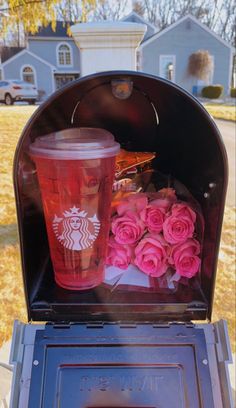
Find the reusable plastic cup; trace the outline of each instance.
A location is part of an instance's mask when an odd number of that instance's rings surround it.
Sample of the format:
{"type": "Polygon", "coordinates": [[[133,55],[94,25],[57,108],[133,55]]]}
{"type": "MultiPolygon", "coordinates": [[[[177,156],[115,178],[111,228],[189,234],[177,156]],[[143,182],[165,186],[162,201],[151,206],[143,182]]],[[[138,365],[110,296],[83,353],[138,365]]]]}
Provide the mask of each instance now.
{"type": "Polygon", "coordinates": [[[37,173],[42,199],[52,263],[57,284],[64,288],[72,290],[86,290],[97,286],[104,280],[104,272],[106,252],[109,230],[112,189],[115,167],[115,157],[119,151],[120,145],[116,143],[112,134],[105,130],[93,128],[74,128],[60,131],[38,138],[30,146],[30,155],[36,165],[37,173]]]}

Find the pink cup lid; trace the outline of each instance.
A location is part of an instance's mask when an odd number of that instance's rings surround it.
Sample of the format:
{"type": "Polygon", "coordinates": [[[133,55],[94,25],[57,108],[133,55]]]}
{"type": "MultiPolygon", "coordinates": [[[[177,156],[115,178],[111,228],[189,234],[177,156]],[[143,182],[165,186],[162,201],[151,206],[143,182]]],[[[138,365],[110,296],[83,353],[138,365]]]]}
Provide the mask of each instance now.
{"type": "Polygon", "coordinates": [[[29,148],[31,156],[56,159],[73,160],[94,159],[111,157],[117,155],[120,149],[120,145],[114,140],[114,136],[106,130],[98,128],[71,128],[52,133],[43,137],[39,137],[31,144],[29,148]]]}

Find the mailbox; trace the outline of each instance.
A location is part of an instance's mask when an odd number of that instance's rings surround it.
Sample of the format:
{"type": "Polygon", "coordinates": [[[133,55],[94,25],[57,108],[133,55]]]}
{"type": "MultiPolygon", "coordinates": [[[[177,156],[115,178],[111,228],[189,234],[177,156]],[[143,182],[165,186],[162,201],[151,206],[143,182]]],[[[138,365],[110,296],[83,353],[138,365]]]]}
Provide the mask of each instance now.
{"type": "Polygon", "coordinates": [[[19,230],[23,277],[29,324],[15,323],[11,359],[15,367],[11,407],[48,408],[56,406],[73,408],[154,407],[173,408],[232,407],[227,364],[231,359],[226,322],[211,323],[216,270],[228,175],[226,151],[217,127],[202,105],[187,92],[169,81],[141,73],[125,71],[112,71],[84,77],[59,90],[38,108],[24,129],[17,148],[14,163],[14,182],[19,230]],[[115,185],[124,186],[124,178],[135,182],[138,192],[155,198],[155,191],[170,187],[182,202],[191,202],[199,219],[198,239],[201,250],[201,266],[194,279],[169,279],[165,280],[143,274],[148,284],[133,282],[115,275],[114,281],[107,276],[103,284],[89,290],[68,290],[59,286],[54,278],[37,171],[29,152],[30,147],[39,137],[71,128],[99,128],[110,132],[126,154],[126,177],[120,177],[124,168],[120,167],[115,185]]]}

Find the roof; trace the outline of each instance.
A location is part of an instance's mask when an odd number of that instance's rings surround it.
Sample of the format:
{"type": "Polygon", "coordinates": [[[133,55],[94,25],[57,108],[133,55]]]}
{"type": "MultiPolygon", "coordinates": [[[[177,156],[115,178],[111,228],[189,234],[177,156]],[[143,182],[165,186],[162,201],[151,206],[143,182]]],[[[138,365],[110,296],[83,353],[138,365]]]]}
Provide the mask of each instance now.
{"type": "Polygon", "coordinates": [[[132,21],[132,20],[136,22],[138,20],[143,23],[147,25],[151,28],[154,30],[152,31],[157,31],[157,27],[156,27],[151,23],[150,22],[145,20],[144,18],[134,11],[131,11],[127,16],[123,17],[120,21],[125,21],[127,20],[132,21]]]}
{"type": "Polygon", "coordinates": [[[1,62],[3,63],[25,49],[24,47],[9,47],[5,46],[2,48],[1,55],[1,62]]]}
{"type": "Polygon", "coordinates": [[[7,65],[13,61],[17,59],[17,58],[27,54],[36,59],[42,63],[48,66],[55,71],[56,67],[32,52],[27,49],[22,49],[20,52],[14,55],[10,58],[4,62],[2,63],[2,67],[6,66],[7,65]]]}
{"type": "Polygon", "coordinates": [[[164,29],[155,34],[140,45],[140,48],[142,48],[159,38],[164,35],[169,31],[171,30],[180,24],[189,19],[200,26],[201,28],[210,34],[214,37],[220,42],[224,45],[232,50],[234,49],[231,45],[224,40],[212,30],[204,24],[202,23],[196,18],[192,15],[191,14],[187,14],[187,15],[181,18],[174,23],[170,25],[164,29]]]}
{"type": "Polygon", "coordinates": [[[37,33],[33,34],[31,34],[28,36],[29,38],[48,37],[69,37],[67,33],[67,28],[73,24],[75,24],[71,22],[67,22],[57,21],[56,24],[56,28],[54,32],[50,23],[47,27],[40,27],[37,33]]]}
{"type": "Polygon", "coordinates": [[[149,22],[145,20],[137,13],[133,11],[132,12],[127,15],[128,16],[123,17],[120,21],[130,22],[137,23],[141,23],[147,26],[147,30],[142,41],[142,43],[149,39],[150,38],[157,32],[157,28],[152,24],[149,22]]]}

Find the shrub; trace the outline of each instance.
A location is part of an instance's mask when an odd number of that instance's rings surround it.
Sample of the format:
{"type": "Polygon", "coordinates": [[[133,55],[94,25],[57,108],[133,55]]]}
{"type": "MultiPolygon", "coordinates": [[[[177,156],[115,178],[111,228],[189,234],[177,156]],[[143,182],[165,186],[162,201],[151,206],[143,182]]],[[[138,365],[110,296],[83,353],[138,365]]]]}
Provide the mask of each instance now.
{"type": "Polygon", "coordinates": [[[211,85],[209,86],[203,87],[202,92],[202,96],[206,98],[212,99],[216,99],[219,98],[222,93],[224,89],[222,85],[211,85]]]}
{"type": "Polygon", "coordinates": [[[213,69],[213,62],[212,57],[207,50],[199,50],[189,56],[188,65],[188,73],[189,75],[202,80],[208,80],[213,69]]]}
{"type": "Polygon", "coordinates": [[[231,88],[230,92],[230,96],[233,98],[236,98],[236,88],[231,88]]]}

